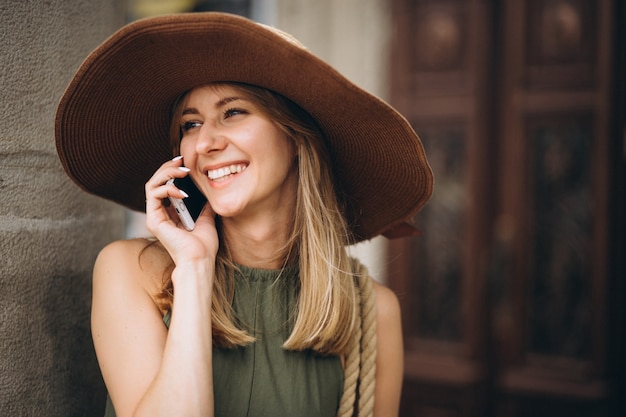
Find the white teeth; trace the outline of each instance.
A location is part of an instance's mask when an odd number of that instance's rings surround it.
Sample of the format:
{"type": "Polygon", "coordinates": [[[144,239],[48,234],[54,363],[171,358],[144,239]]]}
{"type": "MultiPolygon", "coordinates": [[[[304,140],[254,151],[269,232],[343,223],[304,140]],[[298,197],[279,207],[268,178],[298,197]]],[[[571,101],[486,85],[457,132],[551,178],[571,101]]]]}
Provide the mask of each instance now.
{"type": "Polygon", "coordinates": [[[208,176],[211,180],[215,181],[224,180],[228,176],[232,174],[239,173],[246,169],[246,165],[237,164],[239,165],[234,164],[227,167],[223,167],[216,170],[212,170],[208,171],[208,176]]]}

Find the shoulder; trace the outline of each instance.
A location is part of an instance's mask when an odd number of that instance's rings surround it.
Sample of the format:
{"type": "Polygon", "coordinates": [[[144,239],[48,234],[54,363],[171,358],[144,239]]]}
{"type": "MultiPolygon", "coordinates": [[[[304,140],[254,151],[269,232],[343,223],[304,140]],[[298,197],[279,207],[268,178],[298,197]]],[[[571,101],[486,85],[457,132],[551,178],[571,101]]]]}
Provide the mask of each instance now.
{"type": "Polygon", "coordinates": [[[149,267],[152,261],[158,261],[168,254],[156,240],[141,238],[127,240],[119,240],[108,244],[101,250],[96,261],[96,264],[108,261],[116,260],[121,261],[128,261],[133,264],[136,263],[136,266],[142,268],[149,267]],[[142,258],[147,255],[146,261],[142,258]]]}
{"type": "Polygon", "coordinates": [[[373,286],[375,295],[377,347],[376,366],[376,379],[374,409],[374,415],[381,416],[397,416],[399,408],[402,386],[404,357],[400,305],[396,294],[390,289],[374,280],[373,286]]]}
{"type": "Polygon", "coordinates": [[[145,239],[134,239],[130,240],[121,240],[110,243],[101,250],[95,262],[93,274],[94,289],[113,290],[122,288],[142,290],[153,295],[157,293],[160,288],[164,272],[171,262],[169,255],[157,241],[145,239]]]}
{"type": "Polygon", "coordinates": [[[392,324],[399,324],[401,315],[399,302],[395,293],[387,287],[371,278],[375,297],[375,302],[377,314],[377,320],[379,325],[392,324]]]}

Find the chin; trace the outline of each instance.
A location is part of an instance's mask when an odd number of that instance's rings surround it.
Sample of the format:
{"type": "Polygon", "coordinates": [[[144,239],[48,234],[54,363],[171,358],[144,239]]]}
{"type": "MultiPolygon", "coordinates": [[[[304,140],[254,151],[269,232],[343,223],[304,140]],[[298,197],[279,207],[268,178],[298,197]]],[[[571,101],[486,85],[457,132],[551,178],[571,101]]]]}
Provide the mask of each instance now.
{"type": "Polygon", "coordinates": [[[243,209],[239,205],[234,206],[230,205],[215,205],[211,204],[213,209],[216,214],[223,218],[229,218],[234,217],[242,213],[243,209]]]}

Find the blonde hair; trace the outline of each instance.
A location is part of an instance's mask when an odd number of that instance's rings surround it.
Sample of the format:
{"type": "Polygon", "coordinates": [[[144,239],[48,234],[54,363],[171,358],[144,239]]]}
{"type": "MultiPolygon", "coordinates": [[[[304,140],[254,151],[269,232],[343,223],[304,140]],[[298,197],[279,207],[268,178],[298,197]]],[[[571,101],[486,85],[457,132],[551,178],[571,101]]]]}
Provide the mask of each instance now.
{"type": "MultiPolygon", "coordinates": [[[[293,142],[297,150],[298,182],[293,230],[280,256],[284,259],[284,265],[299,264],[299,288],[292,332],[284,344],[284,348],[292,350],[311,349],[324,354],[345,354],[349,347],[350,337],[354,329],[358,311],[355,278],[345,247],[349,241],[349,232],[333,182],[332,167],[322,132],[309,114],[285,97],[260,87],[238,83],[218,83],[214,86],[228,85],[259,106],[293,142]]],[[[235,325],[232,304],[234,293],[234,272],[237,267],[233,262],[218,219],[218,233],[220,237],[220,247],[217,257],[212,303],[213,342],[215,346],[229,348],[244,345],[254,341],[253,337],[235,325]]],[[[179,98],[173,110],[171,136],[174,153],[178,155],[181,135],[179,122],[185,95],[179,98]]],[[[171,309],[174,294],[171,279],[172,264],[165,272],[161,294],[157,298],[164,310],[171,309]]]]}

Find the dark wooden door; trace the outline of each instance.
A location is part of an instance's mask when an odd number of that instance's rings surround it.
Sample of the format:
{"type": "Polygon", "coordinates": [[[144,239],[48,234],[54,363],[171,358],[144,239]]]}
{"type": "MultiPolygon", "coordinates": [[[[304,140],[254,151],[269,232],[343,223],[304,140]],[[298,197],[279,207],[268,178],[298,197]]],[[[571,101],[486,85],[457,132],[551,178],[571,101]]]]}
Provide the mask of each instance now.
{"type": "Polygon", "coordinates": [[[623,411],[619,385],[624,383],[623,306],[613,291],[623,291],[624,209],[623,58],[619,55],[624,38],[621,26],[624,7],[619,0],[393,0],[392,103],[406,115],[424,141],[436,178],[434,198],[415,219],[423,234],[416,238],[392,241],[389,252],[390,286],[399,294],[403,310],[406,356],[402,416],[608,416],[623,411]]]}

